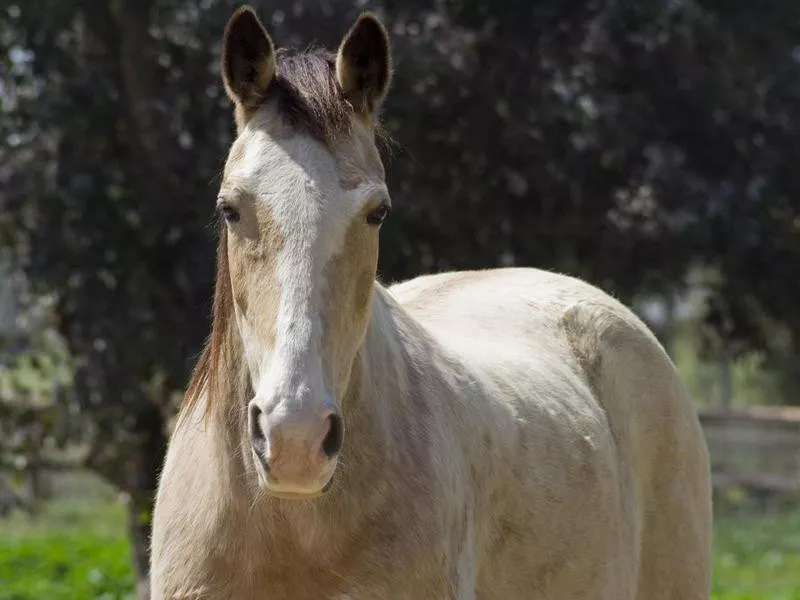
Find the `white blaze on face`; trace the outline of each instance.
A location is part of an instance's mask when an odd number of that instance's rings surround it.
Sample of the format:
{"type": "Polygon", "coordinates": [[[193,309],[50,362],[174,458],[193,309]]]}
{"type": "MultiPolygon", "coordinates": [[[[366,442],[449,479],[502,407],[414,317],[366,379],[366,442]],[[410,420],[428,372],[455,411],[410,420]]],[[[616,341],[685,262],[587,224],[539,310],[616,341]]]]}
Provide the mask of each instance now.
{"type": "Polygon", "coordinates": [[[276,347],[270,352],[263,339],[264,334],[256,331],[237,307],[236,316],[256,396],[293,396],[307,386],[306,392],[315,395],[326,392],[320,353],[321,322],[323,318],[324,266],[342,250],[347,228],[377,185],[368,183],[347,190],[342,187],[336,161],[331,153],[324,145],[308,135],[296,133],[282,138],[273,137],[262,129],[247,128],[235,142],[231,154],[239,156],[227,176],[228,185],[249,194],[258,203],[265,203],[283,239],[283,245],[275,261],[279,298],[275,329],[276,347]]]}

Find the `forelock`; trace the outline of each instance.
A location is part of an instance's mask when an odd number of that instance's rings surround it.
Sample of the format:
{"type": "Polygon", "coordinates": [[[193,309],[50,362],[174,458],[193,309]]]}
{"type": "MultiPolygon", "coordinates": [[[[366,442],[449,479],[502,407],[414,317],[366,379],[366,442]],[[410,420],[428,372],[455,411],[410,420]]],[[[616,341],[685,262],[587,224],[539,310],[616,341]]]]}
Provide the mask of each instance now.
{"type": "Polygon", "coordinates": [[[281,48],[277,53],[277,72],[269,93],[276,98],[278,109],[291,125],[302,128],[323,143],[329,144],[338,136],[347,132],[353,111],[338,83],[335,72],[335,55],[327,50],[319,49],[301,52],[281,48]]]}

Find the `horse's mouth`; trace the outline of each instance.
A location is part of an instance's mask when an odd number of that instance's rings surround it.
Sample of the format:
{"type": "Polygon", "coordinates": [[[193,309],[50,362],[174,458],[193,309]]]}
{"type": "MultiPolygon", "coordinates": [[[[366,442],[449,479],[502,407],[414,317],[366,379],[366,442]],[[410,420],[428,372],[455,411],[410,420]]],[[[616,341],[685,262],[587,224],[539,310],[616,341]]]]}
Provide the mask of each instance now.
{"type": "Polygon", "coordinates": [[[317,492],[309,493],[308,494],[304,493],[286,492],[276,491],[266,488],[266,493],[270,496],[278,499],[299,501],[300,500],[314,500],[324,495],[325,493],[324,489],[317,492]]]}
{"type": "Polygon", "coordinates": [[[335,469],[334,469],[324,486],[318,490],[308,492],[302,491],[281,489],[281,485],[268,474],[265,478],[260,476],[262,488],[267,495],[273,498],[298,501],[301,500],[313,500],[321,497],[327,494],[333,486],[335,477],[335,469]]]}

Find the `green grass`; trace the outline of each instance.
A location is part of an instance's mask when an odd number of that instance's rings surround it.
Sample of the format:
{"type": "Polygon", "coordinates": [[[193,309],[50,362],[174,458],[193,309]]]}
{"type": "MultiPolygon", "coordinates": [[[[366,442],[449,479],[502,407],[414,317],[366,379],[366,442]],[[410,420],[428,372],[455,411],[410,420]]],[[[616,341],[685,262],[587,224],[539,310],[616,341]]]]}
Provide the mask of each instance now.
{"type": "Polygon", "coordinates": [[[130,549],[126,536],[124,508],[116,503],[81,502],[71,501],[48,506],[39,520],[32,521],[25,515],[17,514],[9,521],[0,521],[0,600],[86,600],[93,599],[112,600],[133,599],[133,578],[130,565],[130,549]]]}
{"type": "MultiPolygon", "coordinates": [[[[47,507],[39,520],[31,522],[25,515],[16,515],[9,521],[0,521],[0,600],[127,600],[133,598],[133,579],[129,565],[130,549],[127,541],[123,507],[117,504],[95,501],[89,502],[64,502],[47,507]]],[[[715,528],[714,586],[712,600],[800,600],[800,510],[782,515],[719,518],[715,528]]]]}
{"type": "Polygon", "coordinates": [[[800,510],[793,513],[758,517],[720,518],[715,528],[714,576],[714,590],[712,596],[713,600],[800,600],[800,510]]]}

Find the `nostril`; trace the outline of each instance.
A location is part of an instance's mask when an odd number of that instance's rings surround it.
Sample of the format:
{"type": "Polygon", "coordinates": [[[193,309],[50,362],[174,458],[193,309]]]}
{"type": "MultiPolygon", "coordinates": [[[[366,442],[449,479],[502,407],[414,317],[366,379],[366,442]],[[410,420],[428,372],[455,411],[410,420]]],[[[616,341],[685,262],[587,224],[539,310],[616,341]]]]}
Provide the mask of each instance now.
{"type": "Polygon", "coordinates": [[[258,453],[263,454],[266,448],[266,442],[264,433],[259,421],[262,411],[255,402],[251,402],[249,408],[249,430],[252,446],[258,453]]]}
{"type": "Polygon", "coordinates": [[[323,440],[322,447],[323,451],[328,458],[332,458],[336,456],[341,449],[343,438],[343,430],[342,419],[337,415],[333,414],[328,417],[329,427],[328,432],[323,440]]]}

